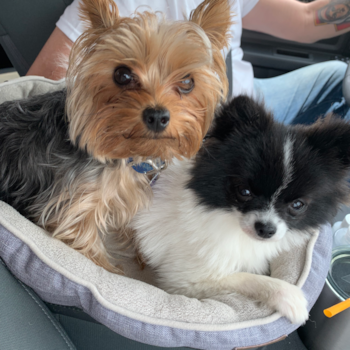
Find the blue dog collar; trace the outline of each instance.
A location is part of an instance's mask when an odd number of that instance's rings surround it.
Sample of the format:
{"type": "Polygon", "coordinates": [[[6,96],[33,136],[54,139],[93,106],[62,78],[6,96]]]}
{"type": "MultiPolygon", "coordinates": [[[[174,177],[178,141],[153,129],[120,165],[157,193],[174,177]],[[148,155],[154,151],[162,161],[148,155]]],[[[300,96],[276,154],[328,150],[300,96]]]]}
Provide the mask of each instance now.
{"type": "Polygon", "coordinates": [[[154,170],[152,166],[149,164],[145,162],[141,162],[143,163],[136,164],[132,164],[131,166],[135,171],[139,173],[146,174],[153,171],[154,170]]]}
{"type": "Polygon", "coordinates": [[[136,172],[146,175],[154,175],[152,179],[150,180],[150,184],[153,184],[156,179],[157,179],[161,172],[167,168],[167,163],[159,158],[155,159],[148,159],[143,162],[139,163],[135,163],[132,158],[127,159],[127,164],[131,166],[136,172]]]}

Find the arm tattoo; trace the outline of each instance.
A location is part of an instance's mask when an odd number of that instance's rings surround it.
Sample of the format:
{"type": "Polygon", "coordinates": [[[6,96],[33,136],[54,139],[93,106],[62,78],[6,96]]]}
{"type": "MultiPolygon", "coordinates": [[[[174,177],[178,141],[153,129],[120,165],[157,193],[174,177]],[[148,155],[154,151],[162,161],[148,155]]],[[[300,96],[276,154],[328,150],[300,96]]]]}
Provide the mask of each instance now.
{"type": "Polygon", "coordinates": [[[350,27],[350,0],[331,0],[329,4],[321,8],[315,12],[315,25],[334,24],[336,31],[338,31],[350,27]]]}

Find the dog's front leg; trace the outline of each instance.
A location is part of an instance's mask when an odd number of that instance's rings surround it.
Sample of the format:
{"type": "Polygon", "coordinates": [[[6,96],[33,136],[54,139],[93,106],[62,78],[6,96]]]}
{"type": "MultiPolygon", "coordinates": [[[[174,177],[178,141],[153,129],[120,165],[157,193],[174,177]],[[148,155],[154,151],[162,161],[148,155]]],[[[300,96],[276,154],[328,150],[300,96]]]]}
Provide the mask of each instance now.
{"type": "Polygon", "coordinates": [[[249,273],[239,272],[226,277],[220,280],[207,282],[201,285],[203,297],[211,297],[216,295],[229,294],[235,292],[246,296],[256,301],[264,303],[284,316],[289,319],[292,323],[301,324],[305,323],[308,318],[307,302],[300,288],[285,281],[267,276],[259,275],[249,273]]]}

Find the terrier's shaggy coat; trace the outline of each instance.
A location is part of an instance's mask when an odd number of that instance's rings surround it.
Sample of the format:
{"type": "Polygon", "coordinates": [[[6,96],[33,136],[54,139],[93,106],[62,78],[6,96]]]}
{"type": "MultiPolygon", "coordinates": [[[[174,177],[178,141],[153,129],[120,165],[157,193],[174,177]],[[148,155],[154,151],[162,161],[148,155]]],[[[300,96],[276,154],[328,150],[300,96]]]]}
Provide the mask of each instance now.
{"type": "Polygon", "coordinates": [[[187,21],[170,22],[152,12],[136,13],[132,18],[121,18],[114,2],[110,0],[82,0],[81,18],[89,23],[89,27],[79,38],[72,48],[67,76],[67,90],[36,97],[29,100],[3,103],[0,108],[0,199],[8,203],[53,235],[106,269],[119,272],[110,256],[106,241],[112,237],[122,246],[124,227],[140,209],[146,207],[151,198],[151,190],[146,176],[136,172],[129,166],[129,157],[138,162],[145,158],[159,158],[164,161],[184,157],[190,158],[197,152],[213,118],[215,109],[228,93],[225,63],[220,51],[228,44],[231,21],[230,7],[227,0],[206,0],[193,11],[187,21]]]}

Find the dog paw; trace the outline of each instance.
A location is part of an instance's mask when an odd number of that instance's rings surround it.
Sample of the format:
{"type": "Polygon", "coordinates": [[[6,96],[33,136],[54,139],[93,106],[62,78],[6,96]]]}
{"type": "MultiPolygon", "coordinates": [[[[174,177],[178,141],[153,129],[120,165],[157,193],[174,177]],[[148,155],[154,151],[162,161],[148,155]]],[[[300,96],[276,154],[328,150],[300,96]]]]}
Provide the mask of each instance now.
{"type": "Polygon", "coordinates": [[[307,308],[307,302],[301,289],[295,286],[288,283],[283,283],[276,291],[271,297],[272,305],[281,315],[286,317],[291,323],[298,324],[304,324],[307,320],[309,316],[307,308]]]}

